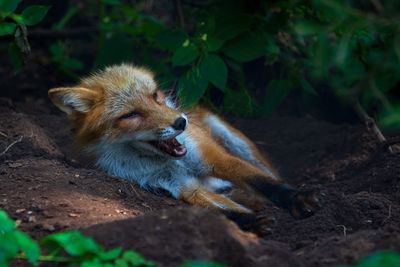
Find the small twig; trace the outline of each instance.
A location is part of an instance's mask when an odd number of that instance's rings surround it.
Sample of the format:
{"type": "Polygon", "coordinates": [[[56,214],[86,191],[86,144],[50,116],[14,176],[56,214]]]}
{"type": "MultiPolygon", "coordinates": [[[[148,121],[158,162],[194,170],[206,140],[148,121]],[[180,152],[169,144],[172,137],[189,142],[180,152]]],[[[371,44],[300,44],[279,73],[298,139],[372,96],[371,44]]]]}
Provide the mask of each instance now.
{"type": "Polygon", "coordinates": [[[23,137],[24,136],[20,136],[17,140],[13,141],[10,145],[7,146],[4,151],[0,153],[0,156],[2,156],[7,153],[8,150],[13,146],[18,143],[22,141],[23,137]]]}
{"type": "Polygon", "coordinates": [[[397,137],[391,138],[390,138],[385,141],[384,144],[383,144],[385,148],[389,148],[388,147],[393,145],[400,144],[400,136],[397,137]]]}
{"type": "Polygon", "coordinates": [[[180,0],[176,0],[174,1],[175,3],[175,7],[178,17],[181,28],[184,29],[185,27],[185,22],[184,15],[182,7],[182,4],[180,0]]]}
{"type": "Polygon", "coordinates": [[[390,219],[391,217],[392,211],[392,207],[390,204],[389,207],[388,216],[382,221],[382,225],[386,223],[386,221],[390,219]]]}
{"type": "Polygon", "coordinates": [[[140,194],[136,191],[134,186],[131,184],[130,185],[131,191],[133,191],[136,196],[136,198],[140,200],[140,201],[144,201],[144,200],[140,194]]]}
{"type": "Polygon", "coordinates": [[[346,239],[347,235],[347,229],[345,225],[337,225],[337,227],[342,227],[343,229],[343,234],[346,239]]]}
{"type": "MultiPolygon", "coordinates": [[[[372,132],[377,138],[379,142],[383,144],[387,142],[386,138],[385,137],[377,125],[374,119],[367,114],[367,113],[358,101],[355,102],[354,109],[355,111],[359,117],[365,124],[368,130],[372,132]]],[[[390,145],[388,145],[388,149],[390,153],[394,153],[394,151],[390,145]]]]}
{"type": "Polygon", "coordinates": [[[8,136],[4,133],[0,131],[0,135],[6,137],[4,138],[8,138],[8,136]]]}

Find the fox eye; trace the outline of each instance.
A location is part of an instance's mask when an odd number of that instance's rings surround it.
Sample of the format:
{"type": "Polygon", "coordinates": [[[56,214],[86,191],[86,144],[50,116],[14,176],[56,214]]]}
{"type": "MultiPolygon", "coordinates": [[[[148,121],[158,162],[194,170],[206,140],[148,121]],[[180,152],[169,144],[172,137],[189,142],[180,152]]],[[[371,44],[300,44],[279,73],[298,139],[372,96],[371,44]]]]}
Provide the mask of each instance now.
{"type": "Polygon", "coordinates": [[[152,95],[153,99],[157,101],[158,96],[158,92],[156,90],[152,95]]]}
{"type": "Polygon", "coordinates": [[[119,119],[132,119],[136,118],[140,116],[140,113],[135,111],[131,111],[133,112],[130,112],[119,117],[119,119]]]}

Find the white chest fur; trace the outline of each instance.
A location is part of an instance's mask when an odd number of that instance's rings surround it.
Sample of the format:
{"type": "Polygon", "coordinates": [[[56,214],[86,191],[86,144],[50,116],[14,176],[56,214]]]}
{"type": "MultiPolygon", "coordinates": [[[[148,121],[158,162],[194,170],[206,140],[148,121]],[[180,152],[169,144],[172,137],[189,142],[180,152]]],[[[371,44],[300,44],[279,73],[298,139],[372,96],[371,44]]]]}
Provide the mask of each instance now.
{"type": "Polygon", "coordinates": [[[144,188],[161,188],[170,192],[174,197],[178,197],[182,187],[189,183],[197,182],[206,175],[208,169],[203,162],[197,145],[194,140],[185,133],[178,136],[178,140],[186,146],[187,150],[187,154],[182,158],[177,160],[155,155],[146,155],[146,153],[124,143],[115,143],[111,144],[103,143],[96,146],[94,150],[97,157],[97,165],[102,169],[112,175],[134,181],[144,188]]]}

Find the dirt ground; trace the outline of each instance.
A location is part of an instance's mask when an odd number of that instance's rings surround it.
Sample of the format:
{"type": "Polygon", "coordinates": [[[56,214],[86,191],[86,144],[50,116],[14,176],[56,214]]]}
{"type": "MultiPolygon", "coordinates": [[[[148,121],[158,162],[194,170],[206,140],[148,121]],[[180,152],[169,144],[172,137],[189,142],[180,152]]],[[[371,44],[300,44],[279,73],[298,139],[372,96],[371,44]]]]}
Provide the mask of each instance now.
{"type": "Polygon", "coordinates": [[[352,263],[374,251],[390,249],[400,251],[400,156],[383,152],[362,125],[333,124],[308,117],[277,117],[267,120],[231,119],[232,123],[249,135],[270,158],[285,179],[292,184],[320,189],[323,196],[323,206],[314,216],[300,220],[293,219],[288,213],[269,204],[260,213],[276,219],[274,223],[263,229],[258,235],[240,230],[235,224],[218,214],[198,208],[190,207],[159,192],[146,192],[131,183],[109,176],[93,168],[74,148],[72,133],[64,116],[51,108],[49,103],[30,105],[14,103],[7,99],[0,99],[0,208],[6,210],[18,223],[20,228],[37,238],[50,233],[70,229],[81,229],[108,248],[120,246],[126,249],[135,249],[161,266],[178,266],[183,260],[194,259],[214,260],[233,266],[310,266],[321,267],[352,263]]]}

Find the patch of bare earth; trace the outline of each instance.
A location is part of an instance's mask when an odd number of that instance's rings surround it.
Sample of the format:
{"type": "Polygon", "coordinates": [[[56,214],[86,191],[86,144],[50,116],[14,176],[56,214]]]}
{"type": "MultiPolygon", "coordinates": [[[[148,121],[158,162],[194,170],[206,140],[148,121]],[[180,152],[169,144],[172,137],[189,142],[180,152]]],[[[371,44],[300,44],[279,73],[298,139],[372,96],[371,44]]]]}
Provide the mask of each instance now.
{"type": "Polygon", "coordinates": [[[269,203],[261,213],[275,218],[276,222],[269,225],[256,235],[241,230],[220,214],[187,205],[170,197],[162,192],[146,192],[131,183],[107,175],[88,164],[73,146],[72,134],[64,117],[47,109],[46,106],[32,107],[16,104],[6,99],[0,99],[0,207],[8,212],[18,223],[21,229],[37,238],[49,233],[70,229],[80,229],[109,248],[120,246],[138,251],[161,266],[178,266],[180,262],[190,259],[216,260],[234,266],[332,266],[345,263],[352,263],[374,251],[385,249],[400,250],[400,156],[379,152],[374,139],[361,126],[337,125],[308,118],[275,118],[268,120],[233,120],[234,124],[247,133],[272,160],[286,180],[295,185],[319,188],[323,194],[324,205],[318,213],[308,219],[296,220],[283,211],[269,203]]]}

